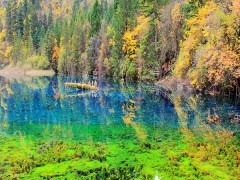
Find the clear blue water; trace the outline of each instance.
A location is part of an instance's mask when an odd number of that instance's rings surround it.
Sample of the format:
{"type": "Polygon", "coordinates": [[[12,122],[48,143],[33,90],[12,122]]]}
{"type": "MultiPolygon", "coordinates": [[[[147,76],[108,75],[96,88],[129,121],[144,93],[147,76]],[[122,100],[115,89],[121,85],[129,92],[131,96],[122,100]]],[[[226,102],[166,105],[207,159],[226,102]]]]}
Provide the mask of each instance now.
{"type": "MultiPolygon", "coordinates": [[[[7,133],[13,134],[19,131],[26,134],[41,131],[48,125],[55,124],[62,126],[70,125],[76,127],[80,125],[84,126],[99,125],[124,125],[123,117],[130,111],[126,107],[132,106],[135,117],[131,120],[136,123],[151,127],[158,125],[165,127],[176,127],[181,126],[181,114],[176,110],[180,108],[182,112],[188,116],[185,119],[189,127],[196,125],[195,117],[200,115],[202,121],[205,121],[209,111],[211,115],[215,111],[224,121],[229,121],[240,109],[236,99],[226,98],[221,98],[197,95],[189,97],[174,96],[181,98],[181,103],[176,105],[176,101],[169,100],[165,95],[166,92],[158,87],[153,85],[114,82],[113,80],[97,80],[100,88],[98,91],[87,91],[66,87],[63,83],[70,82],[83,82],[82,77],[70,76],[55,76],[53,77],[36,77],[23,80],[8,80],[2,77],[0,79],[1,90],[0,93],[0,121],[7,121],[9,126],[7,133]],[[189,102],[195,102],[195,108],[189,102]],[[33,126],[40,129],[34,131],[33,126]]],[[[90,78],[85,81],[93,81],[90,78]]]]}
{"type": "MultiPolygon", "coordinates": [[[[163,179],[219,179],[235,179],[239,173],[238,167],[239,131],[239,124],[228,123],[240,109],[237,99],[231,98],[204,96],[199,94],[193,95],[187,95],[167,92],[159,87],[152,85],[129,83],[123,83],[106,79],[98,80],[100,90],[96,91],[79,90],[74,88],[65,87],[64,82],[83,82],[82,77],[60,76],[52,77],[39,77],[10,80],[0,77],[0,179],[49,179],[53,178],[60,179],[95,179],[97,175],[111,179],[154,179],[157,175],[163,179]],[[209,116],[214,117],[215,113],[222,119],[221,124],[230,128],[235,132],[234,137],[228,136],[224,128],[210,124],[205,120],[209,116]],[[193,128],[190,132],[188,128],[193,128]]],[[[93,81],[90,78],[84,81],[93,81]]]]}

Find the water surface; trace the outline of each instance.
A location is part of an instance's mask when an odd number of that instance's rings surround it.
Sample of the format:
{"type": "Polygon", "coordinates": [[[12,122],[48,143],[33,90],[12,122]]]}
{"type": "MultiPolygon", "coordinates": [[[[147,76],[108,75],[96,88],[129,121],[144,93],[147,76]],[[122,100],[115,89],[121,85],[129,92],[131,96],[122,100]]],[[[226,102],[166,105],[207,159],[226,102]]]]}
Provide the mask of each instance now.
{"type": "MultiPolygon", "coordinates": [[[[109,152],[105,152],[107,162],[114,168],[113,162],[118,162],[118,165],[124,162],[133,163],[132,168],[139,166],[139,172],[135,174],[132,171],[130,177],[137,177],[152,178],[157,175],[170,178],[185,177],[191,177],[188,169],[185,174],[174,174],[174,169],[168,169],[169,173],[163,167],[168,167],[176,166],[167,161],[172,161],[172,156],[183,156],[178,154],[187,146],[186,141],[181,141],[189,135],[184,129],[196,129],[203,134],[202,130],[216,125],[209,124],[206,120],[209,117],[213,118],[217,115],[219,117],[221,126],[238,134],[239,127],[238,124],[230,124],[229,122],[240,110],[237,98],[227,98],[198,95],[186,95],[167,92],[157,86],[151,85],[119,82],[107,79],[97,80],[99,87],[99,91],[90,91],[82,90],[66,87],[63,83],[70,82],[92,82],[93,78],[83,79],[82,77],[70,76],[55,76],[53,77],[36,77],[19,80],[10,80],[0,77],[0,119],[1,123],[0,128],[0,133],[6,137],[23,137],[34,142],[41,141],[65,141],[69,143],[73,142],[98,143],[109,145],[109,152]],[[110,153],[121,152],[122,156],[118,154],[111,159],[110,153]],[[146,162],[146,158],[149,160],[144,167],[143,162],[146,162]]],[[[217,173],[214,177],[235,177],[236,173],[224,175],[217,173]]],[[[30,171],[33,176],[41,176],[36,172],[40,171],[38,168],[30,171]]],[[[184,158],[178,162],[184,167],[187,165],[184,158]]],[[[56,177],[50,173],[42,178],[56,177]]],[[[65,171],[57,175],[65,178],[65,171]]],[[[68,148],[77,150],[73,148],[69,144],[68,148]]],[[[198,177],[193,172],[192,177],[198,177]]]]}

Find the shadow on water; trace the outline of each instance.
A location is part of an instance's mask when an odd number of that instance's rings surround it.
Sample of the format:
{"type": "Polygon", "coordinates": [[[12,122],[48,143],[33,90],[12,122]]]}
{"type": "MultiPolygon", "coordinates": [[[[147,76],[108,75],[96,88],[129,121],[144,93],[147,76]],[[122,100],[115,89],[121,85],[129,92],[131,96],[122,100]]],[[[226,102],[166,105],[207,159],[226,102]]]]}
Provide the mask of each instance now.
{"type": "Polygon", "coordinates": [[[2,170],[5,177],[17,177],[22,174],[28,175],[30,179],[41,175],[42,178],[61,177],[73,179],[80,176],[86,176],[87,179],[92,177],[100,180],[105,177],[130,179],[138,177],[146,179],[153,179],[156,175],[164,179],[177,179],[181,177],[192,179],[205,178],[233,179],[240,174],[239,167],[240,163],[239,146],[239,125],[229,123],[235,114],[240,111],[239,106],[234,99],[218,97],[205,96],[197,94],[187,95],[168,92],[158,87],[151,85],[117,82],[107,79],[98,80],[99,91],[87,91],[66,87],[63,83],[70,82],[92,82],[93,78],[85,78],[73,76],[56,76],[52,77],[35,77],[19,80],[10,80],[0,77],[0,137],[5,137],[0,141],[3,145],[0,152],[19,150],[19,154],[13,154],[0,160],[5,161],[5,169],[0,169],[0,178],[2,170]],[[81,166],[86,168],[83,164],[94,162],[88,172],[81,169],[76,170],[75,167],[81,166]],[[16,155],[21,159],[14,165],[10,165],[16,155]],[[23,168],[23,159],[32,162],[23,168]],[[54,169],[62,167],[62,171],[57,173],[54,169]],[[12,138],[10,142],[4,141],[4,139],[12,138]],[[12,142],[18,145],[13,147],[12,142]],[[30,154],[36,159],[31,158],[30,154]]]}

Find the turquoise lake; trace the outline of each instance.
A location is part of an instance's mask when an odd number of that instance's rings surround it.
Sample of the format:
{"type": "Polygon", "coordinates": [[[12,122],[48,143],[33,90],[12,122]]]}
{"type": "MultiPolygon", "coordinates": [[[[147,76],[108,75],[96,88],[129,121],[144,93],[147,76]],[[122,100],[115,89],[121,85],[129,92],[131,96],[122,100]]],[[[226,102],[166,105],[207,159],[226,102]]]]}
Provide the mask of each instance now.
{"type": "MultiPolygon", "coordinates": [[[[9,81],[3,78],[0,79],[1,87],[4,87],[7,83],[13,94],[8,94],[6,89],[1,91],[1,98],[0,117],[1,121],[7,120],[12,128],[9,133],[13,133],[23,128],[22,131],[28,133],[24,126],[35,124],[39,126],[46,124],[81,125],[105,125],[124,124],[122,117],[127,113],[123,108],[129,105],[139,106],[135,111],[136,115],[134,122],[143,124],[149,126],[160,125],[168,127],[178,127],[180,124],[178,115],[175,109],[174,103],[164,94],[167,92],[156,86],[141,84],[115,82],[111,80],[102,80],[98,82],[100,89],[97,91],[89,91],[70,88],[63,85],[67,82],[83,82],[84,80],[80,77],[55,76],[53,77],[40,77],[30,78],[29,81],[16,81],[18,80],[9,81]]],[[[240,102],[237,104],[234,98],[227,98],[196,95],[192,97],[197,99],[197,106],[198,112],[201,112],[202,120],[205,121],[209,110],[212,115],[216,111],[220,117],[227,121],[234,117],[236,113],[240,112],[240,102]]],[[[188,113],[187,125],[192,126],[196,125],[194,120],[196,112],[189,105],[186,99],[182,101],[181,109],[188,113]]],[[[90,78],[84,82],[90,82],[94,80],[90,78]]]]}
{"type": "MultiPolygon", "coordinates": [[[[119,172],[118,166],[122,163],[132,167],[138,173],[130,173],[129,178],[123,174],[124,179],[152,179],[160,175],[166,179],[192,179],[200,177],[209,177],[222,179],[226,178],[235,179],[239,171],[235,166],[223,165],[222,173],[228,168],[229,173],[223,174],[217,171],[214,175],[198,174],[203,171],[200,167],[205,166],[205,161],[195,167],[194,173],[190,174],[192,165],[195,161],[190,152],[198,153],[201,141],[212,144],[212,140],[206,140],[201,136],[219,131],[221,125],[221,132],[229,131],[234,132],[234,142],[239,150],[239,125],[230,123],[235,114],[240,112],[240,104],[237,98],[204,96],[199,94],[189,95],[168,92],[155,85],[148,85],[141,83],[127,83],[105,79],[97,80],[99,88],[96,92],[66,87],[65,82],[90,82],[95,80],[91,78],[85,79],[75,76],[54,76],[52,77],[36,77],[10,80],[0,76],[0,132],[4,146],[0,147],[0,152],[10,151],[12,146],[7,142],[7,138],[13,138],[15,144],[19,139],[25,139],[35,149],[43,142],[64,142],[69,143],[67,147],[73,151],[77,151],[72,144],[78,142],[89,144],[90,142],[103,144],[109,150],[104,152],[105,160],[109,167],[119,172]],[[192,136],[196,136],[196,141],[188,141],[190,136],[186,129],[193,130],[192,136]],[[207,119],[219,118],[219,123],[210,124],[207,119]],[[178,156],[180,165],[175,165],[178,156]],[[181,171],[180,167],[186,167],[186,171],[181,171]],[[175,170],[166,168],[176,167],[180,168],[175,170]],[[118,153],[113,158],[110,154],[118,153]],[[188,150],[195,147],[195,150],[188,150]]],[[[52,171],[40,176],[41,168],[45,168],[46,164],[50,163],[53,167],[57,166],[54,161],[47,162],[42,165],[35,165],[27,171],[20,171],[19,179],[39,177],[50,179],[54,177],[72,179],[82,177],[73,170],[58,171],[56,176],[52,171]]],[[[1,164],[6,167],[4,177],[16,177],[11,175],[11,162],[1,164]]],[[[99,176],[89,176],[85,174],[86,179],[105,179],[99,176]]],[[[218,165],[209,159],[209,164],[218,170],[218,165]]],[[[70,156],[56,163],[68,163],[70,156]]],[[[99,172],[99,167],[94,167],[90,174],[99,172]]],[[[7,155],[2,161],[9,161],[7,155]]],[[[80,162],[74,156],[73,162],[80,162]]],[[[207,148],[205,152],[212,151],[207,148]]],[[[98,148],[94,146],[93,151],[98,148]]],[[[223,143],[220,139],[218,143],[223,143]]],[[[20,161],[19,167],[22,167],[20,161]]]]}

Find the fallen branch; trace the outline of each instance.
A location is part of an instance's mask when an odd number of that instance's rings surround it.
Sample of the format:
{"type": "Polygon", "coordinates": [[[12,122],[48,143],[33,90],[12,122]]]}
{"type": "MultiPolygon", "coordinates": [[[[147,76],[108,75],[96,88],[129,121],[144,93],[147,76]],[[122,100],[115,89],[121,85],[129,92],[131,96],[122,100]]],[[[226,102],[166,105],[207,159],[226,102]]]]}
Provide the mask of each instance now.
{"type": "Polygon", "coordinates": [[[88,90],[98,90],[98,87],[96,86],[88,85],[88,84],[74,83],[65,83],[65,86],[69,86],[69,87],[81,89],[88,90]]]}

